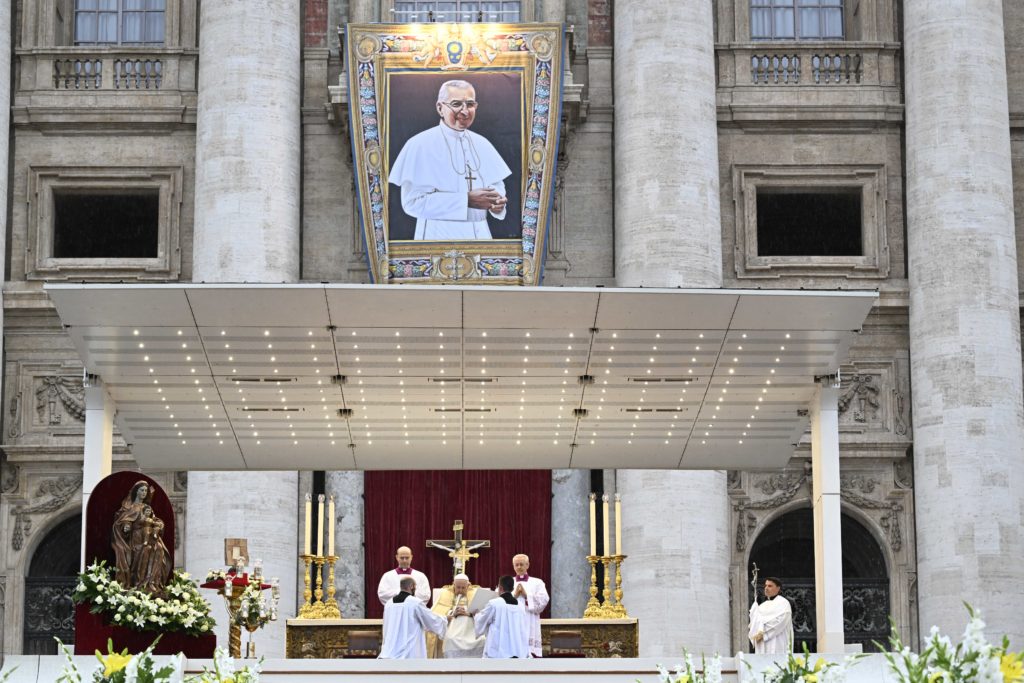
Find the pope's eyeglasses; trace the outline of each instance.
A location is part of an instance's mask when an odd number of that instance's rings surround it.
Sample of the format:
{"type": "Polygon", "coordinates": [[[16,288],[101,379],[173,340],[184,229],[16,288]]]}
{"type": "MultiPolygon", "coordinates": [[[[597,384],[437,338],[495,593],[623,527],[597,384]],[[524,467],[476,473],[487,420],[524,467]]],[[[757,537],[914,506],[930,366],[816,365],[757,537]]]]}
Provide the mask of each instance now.
{"type": "Polygon", "coordinates": [[[478,102],[474,100],[468,100],[464,101],[460,100],[454,100],[456,101],[441,102],[454,111],[464,110],[473,110],[477,108],[478,102]]]}

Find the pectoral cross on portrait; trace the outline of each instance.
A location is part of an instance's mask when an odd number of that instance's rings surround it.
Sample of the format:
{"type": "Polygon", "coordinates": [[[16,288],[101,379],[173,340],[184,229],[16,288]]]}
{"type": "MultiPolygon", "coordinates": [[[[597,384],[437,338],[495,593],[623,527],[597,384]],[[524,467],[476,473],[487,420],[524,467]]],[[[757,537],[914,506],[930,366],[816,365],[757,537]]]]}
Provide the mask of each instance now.
{"type": "Polygon", "coordinates": [[[472,175],[472,169],[467,162],[466,168],[466,172],[467,190],[472,192],[473,186],[473,180],[478,179],[478,178],[472,175]]]}
{"type": "Polygon", "coordinates": [[[490,540],[469,540],[463,539],[463,532],[464,526],[462,520],[455,520],[453,526],[454,539],[427,539],[426,548],[435,548],[446,551],[453,562],[453,577],[461,573],[465,573],[469,559],[478,558],[480,554],[471,551],[481,548],[490,548],[490,540]]]}

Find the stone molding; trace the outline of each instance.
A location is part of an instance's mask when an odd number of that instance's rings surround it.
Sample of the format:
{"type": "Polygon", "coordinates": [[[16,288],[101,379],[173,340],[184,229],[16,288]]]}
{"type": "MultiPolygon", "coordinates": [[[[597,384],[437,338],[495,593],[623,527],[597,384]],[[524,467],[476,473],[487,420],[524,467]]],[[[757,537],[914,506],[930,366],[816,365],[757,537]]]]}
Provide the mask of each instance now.
{"type": "Polygon", "coordinates": [[[31,166],[28,171],[28,244],[25,254],[26,279],[31,280],[51,280],[86,279],[93,281],[127,280],[148,281],[177,280],[181,269],[180,227],[184,169],[180,166],[156,166],[148,167],[126,166],[31,166]],[[156,258],[54,258],[53,253],[53,191],[63,189],[106,191],[142,188],[157,189],[159,193],[158,251],[156,258]]]}
{"type": "Polygon", "coordinates": [[[735,270],[738,280],[777,278],[785,276],[838,276],[850,279],[885,279],[890,271],[888,240],[886,226],[887,179],[885,165],[778,165],[765,164],[761,165],[734,165],[733,170],[733,200],[735,208],[735,270]],[[861,236],[863,256],[762,256],[758,254],[757,229],[757,192],[759,188],[777,188],[819,190],[835,187],[860,187],[862,199],[862,219],[861,236]]]}

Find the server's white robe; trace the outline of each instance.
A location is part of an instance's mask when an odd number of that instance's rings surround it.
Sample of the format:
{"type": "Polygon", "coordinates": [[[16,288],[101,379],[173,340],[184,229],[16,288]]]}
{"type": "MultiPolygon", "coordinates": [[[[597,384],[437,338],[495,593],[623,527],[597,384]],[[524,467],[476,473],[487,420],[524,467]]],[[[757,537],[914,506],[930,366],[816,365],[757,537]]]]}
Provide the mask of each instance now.
{"type": "MultiPolygon", "coordinates": [[[[378,587],[378,597],[383,605],[387,605],[400,591],[400,581],[405,575],[399,575],[394,568],[382,575],[378,587]]],[[[431,594],[428,577],[421,572],[412,568],[410,576],[416,580],[415,596],[425,603],[429,602],[431,594]]]]}
{"type": "Polygon", "coordinates": [[[456,132],[442,121],[439,125],[415,135],[405,143],[389,173],[389,182],[400,187],[402,207],[406,214],[417,219],[414,240],[458,240],[491,239],[488,223],[488,214],[497,220],[505,219],[506,209],[496,212],[468,207],[469,190],[490,187],[503,196],[507,196],[503,179],[511,175],[511,171],[492,144],[484,137],[469,130],[456,132]],[[467,182],[467,161],[472,179],[467,182]]]}
{"type": "Polygon", "coordinates": [[[794,636],[791,605],[786,598],[779,595],[773,599],[765,601],[759,604],[755,601],[749,610],[750,622],[748,637],[757,654],[783,654],[791,652],[794,636]],[[763,632],[764,636],[761,642],[755,642],[755,637],[758,632],[763,632]]]}
{"type": "Polygon", "coordinates": [[[534,657],[542,657],[541,621],[540,617],[550,600],[544,581],[534,577],[530,577],[525,581],[520,581],[517,576],[516,585],[523,585],[526,595],[517,597],[517,601],[524,614],[524,627],[530,652],[534,657]]]}
{"type": "Polygon", "coordinates": [[[399,659],[426,658],[425,632],[430,631],[443,638],[447,624],[444,618],[434,614],[424,605],[423,601],[410,595],[401,603],[392,600],[385,605],[383,619],[383,632],[382,643],[379,659],[399,659]]]}
{"type": "Polygon", "coordinates": [[[518,604],[509,604],[503,598],[499,597],[489,601],[483,610],[474,616],[474,628],[477,636],[487,636],[483,654],[484,658],[529,658],[530,654],[524,626],[525,614],[518,604]]]}

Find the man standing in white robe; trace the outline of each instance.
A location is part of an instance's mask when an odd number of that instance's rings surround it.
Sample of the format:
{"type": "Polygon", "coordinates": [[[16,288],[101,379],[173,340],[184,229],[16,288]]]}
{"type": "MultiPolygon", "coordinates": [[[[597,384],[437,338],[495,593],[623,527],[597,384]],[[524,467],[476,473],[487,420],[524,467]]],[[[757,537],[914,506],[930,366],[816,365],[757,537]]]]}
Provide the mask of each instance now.
{"type": "Polygon", "coordinates": [[[403,546],[396,550],[397,568],[389,571],[382,575],[378,587],[378,596],[382,604],[386,606],[400,591],[400,581],[407,576],[413,578],[416,584],[414,594],[424,603],[429,602],[431,594],[429,582],[425,574],[414,569],[411,566],[413,556],[410,548],[403,546]]]}
{"type": "Polygon", "coordinates": [[[765,580],[764,589],[766,600],[759,604],[755,600],[750,609],[750,623],[748,635],[756,654],[784,654],[792,652],[794,636],[791,604],[787,599],[779,595],[782,585],[779,579],[771,577],[765,580]]]}
{"type": "Polygon", "coordinates": [[[495,590],[499,593],[499,597],[493,599],[473,618],[476,636],[487,635],[483,654],[484,658],[529,658],[530,654],[524,625],[525,615],[511,592],[515,584],[511,576],[501,576],[495,590]]]}
{"type": "Polygon", "coordinates": [[[415,135],[405,143],[389,173],[389,182],[400,187],[402,207],[406,214],[417,219],[414,240],[461,240],[492,239],[487,216],[500,220],[505,219],[507,199],[504,181],[512,172],[492,144],[485,138],[469,130],[475,118],[478,106],[474,87],[465,80],[449,80],[441,86],[435,106],[440,117],[439,125],[415,135]]]}
{"type": "Polygon", "coordinates": [[[529,564],[529,557],[524,554],[518,554],[513,557],[513,567],[515,571],[515,586],[513,594],[524,613],[524,626],[531,655],[538,658],[542,657],[542,645],[540,616],[548,604],[550,599],[544,581],[528,574],[529,564]]]}
{"type": "Polygon", "coordinates": [[[430,631],[443,638],[447,624],[444,618],[432,613],[423,602],[412,594],[416,587],[415,579],[404,576],[400,583],[400,592],[384,607],[382,644],[379,659],[399,659],[426,658],[426,645],[425,632],[430,631]]]}

